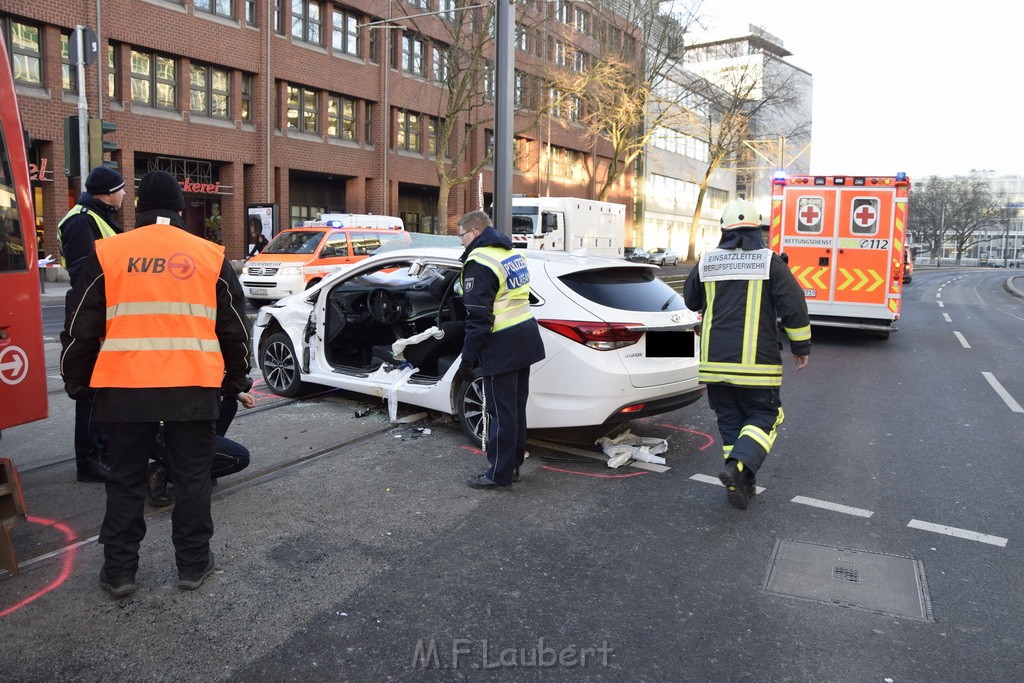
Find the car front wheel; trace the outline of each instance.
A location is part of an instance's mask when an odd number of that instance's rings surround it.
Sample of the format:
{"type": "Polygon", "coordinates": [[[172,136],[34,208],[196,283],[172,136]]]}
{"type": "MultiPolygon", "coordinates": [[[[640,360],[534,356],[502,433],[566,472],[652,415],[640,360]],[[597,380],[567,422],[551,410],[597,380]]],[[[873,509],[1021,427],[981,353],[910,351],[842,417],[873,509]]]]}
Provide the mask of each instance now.
{"type": "Polygon", "coordinates": [[[456,415],[465,434],[474,442],[478,444],[482,443],[483,436],[484,416],[485,409],[483,391],[483,381],[482,377],[477,377],[471,382],[463,382],[457,391],[456,402],[456,415]]]}
{"type": "Polygon", "coordinates": [[[277,332],[270,336],[262,348],[261,357],[261,365],[264,378],[268,387],[276,394],[287,397],[294,397],[300,392],[302,384],[299,374],[299,365],[289,337],[283,332],[277,332]]]}

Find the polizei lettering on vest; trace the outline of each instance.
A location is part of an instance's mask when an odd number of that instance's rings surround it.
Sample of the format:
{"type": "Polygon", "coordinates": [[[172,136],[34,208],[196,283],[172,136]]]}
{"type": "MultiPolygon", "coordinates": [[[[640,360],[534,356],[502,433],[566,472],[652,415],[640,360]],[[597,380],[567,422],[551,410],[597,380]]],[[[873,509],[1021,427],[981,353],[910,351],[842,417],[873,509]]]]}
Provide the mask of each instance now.
{"type": "Polygon", "coordinates": [[[150,258],[140,257],[129,257],[127,272],[131,273],[133,272],[146,273],[150,272],[155,273],[161,273],[165,271],[167,259],[159,257],[150,258]]]}
{"type": "Polygon", "coordinates": [[[530,281],[528,268],[524,258],[521,256],[514,256],[502,262],[502,264],[508,274],[506,280],[506,287],[509,289],[514,289],[524,285],[530,281]]]}

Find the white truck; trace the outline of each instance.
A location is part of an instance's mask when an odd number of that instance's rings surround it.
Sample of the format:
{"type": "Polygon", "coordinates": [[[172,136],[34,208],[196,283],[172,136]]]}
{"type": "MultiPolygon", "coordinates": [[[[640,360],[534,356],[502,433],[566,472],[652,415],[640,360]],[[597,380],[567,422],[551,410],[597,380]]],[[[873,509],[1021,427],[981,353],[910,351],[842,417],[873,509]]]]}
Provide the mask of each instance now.
{"type": "Polygon", "coordinates": [[[623,258],[625,235],[625,205],[615,203],[567,197],[512,197],[512,239],[515,247],[573,252],[583,250],[586,254],[619,258],[623,258]]]}

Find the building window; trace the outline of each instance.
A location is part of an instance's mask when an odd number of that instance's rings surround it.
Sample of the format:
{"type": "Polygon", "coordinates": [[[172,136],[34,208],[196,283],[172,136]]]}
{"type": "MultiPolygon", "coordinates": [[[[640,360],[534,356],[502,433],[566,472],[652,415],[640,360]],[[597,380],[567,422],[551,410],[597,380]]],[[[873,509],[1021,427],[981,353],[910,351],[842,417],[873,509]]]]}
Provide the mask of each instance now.
{"type": "Polygon", "coordinates": [[[110,99],[119,101],[120,97],[119,85],[118,54],[114,44],[108,42],[107,59],[107,94],[110,99]]]}
{"type": "Polygon", "coordinates": [[[586,11],[578,7],[574,8],[573,25],[576,30],[589,36],[591,32],[591,18],[589,12],[586,11]]]}
{"type": "Polygon", "coordinates": [[[427,117],[427,145],[429,154],[436,157],[441,145],[441,137],[444,120],[436,117],[427,117]]]}
{"type": "Polygon", "coordinates": [[[131,54],[131,70],[132,102],[162,109],[177,109],[175,59],[165,56],[133,50],[131,54]]]}
{"type": "Polygon", "coordinates": [[[424,56],[424,42],[420,37],[412,35],[403,35],[402,40],[402,70],[407,73],[423,77],[426,75],[424,65],[423,54],[424,56]]]}
{"type": "Polygon", "coordinates": [[[532,39],[530,30],[521,24],[517,23],[515,29],[515,42],[517,50],[530,54],[532,51],[532,39]]]}
{"type": "Polygon", "coordinates": [[[372,145],[372,134],[373,112],[373,104],[367,101],[364,106],[364,144],[372,145]]]}
{"type": "Polygon", "coordinates": [[[530,161],[531,142],[528,138],[515,137],[513,141],[513,169],[520,171],[524,171],[529,167],[530,161]]]}
{"type": "Polygon", "coordinates": [[[428,4],[428,0],[407,0],[407,2],[410,6],[419,8],[424,10],[429,9],[428,4]]]}
{"type": "Polygon", "coordinates": [[[42,58],[40,29],[36,26],[8,20],[4,20],[4,27],[8,45],[11,52],[13,76],[16,83],[37,86],[42,86],[42,58]]]}
{"type": "Polygon", "coordinates": [[[321,6],[316,0],[291,0],[291,33],[292,37],[314,44],[322,44],[321,35],[321,6]]]}
{"type": "Polygon", "coordinates": [[[368,31],[369,38],[368,57],[369,61],[375,64],[379,63],[379,38],[381,31],[371,27],[368,31]]]}
{"type": "Polygon", "coordinates": [[[62,87],[63,92],[78,93],[77,81],[78,72],[76,65],[72,63],[72,57],[69,53],[69,47],[71,39],[71,34],[65,33],[61,33],[62,87]]]}
{"type": "Polygon", "coordinates": [[[190,66],[190,111],[195,114],[216,118],[230,118],[230,76],[228,71],[193,62],[190,66]]]}
{"type": "Polygon", "coordinates": [[[228,17],[233,17],[232,0],[194,0],[193,4],[196,10],[202,11],[221,16],[228,17]]]}
{"type": "Polygon", "coordinates": [[[494,131],[491,129],[485,129],[484,134],[484,154],[485,152],[486,163],[492,164],[494,159],[494,144],[495,140],[494,131]]]}
{"type": "Polygon", "coordinates": [[[447,51],[436,47],[432,49],[432,68],[433,80],[439,84],[443,84],[447,82],[448,68],[447,51]]]}
{"type": "Polygon", "coordinates": [[[345,97],[331,95],[328,99],[327,122],[327,132],[329,137],[355,141],[355,101],[345,97]]]}
{"type": "Polygon", "coordinates": [[[489,100],[493,100],[496,90],[495,73],[493,63],[486,59],[484,66],[483,73],[483,94],[485,99],[489,100]]]}
{"type": "Polygon", "coordinates": [[[243,121],[252,121],[252,88],[253,78],[251,74],[243,74],[241,86],[241,109],[240,116],[243,121]]]}
{"type": "Polygon", "coordinates": [[[274,10],[273,20],[274,24],[274,31],[279,34],[285,34],[284,23],[284,19],[287,15],[284,6],[286,0],[268,0],[273,2],[274,10]]]}
{"type": "Polygon", "coordinates": [[[256,16],[257,7],[256,6],[256,0],[244,0],[245,4],[245,20],[248,25],[253,26],[257,26],[258,24],[256,16]]]}
{"type": "Polygon", "coordinates": [[[441,18],[449,21],[453,21],[455,17],[454,15],[456,6],[456,0],[439,0],[438,6],[439,14],[441,18]]]}
{"type": "Polygon", "coordinates": [[[358,21],[356,16],[349,12],[335,7],[332,16],[332,46],[334,51],[355,56],[360,56],[361,42],[359,38],[358,21]]]}
{"type": "Polygon", "coordinates": [[[288,86],[288,109],[287,113],[288,129],[306,133],[315,134],[319,132],[318,121],[318,91],[306,88],[288,86]]]}
{"type": "Polygon", "coordinates": [[[397,110],[397,123],[396,148],[412,151],[420,151],[420,143],[419,115],[415,113],[402,110],[397,110]]]}

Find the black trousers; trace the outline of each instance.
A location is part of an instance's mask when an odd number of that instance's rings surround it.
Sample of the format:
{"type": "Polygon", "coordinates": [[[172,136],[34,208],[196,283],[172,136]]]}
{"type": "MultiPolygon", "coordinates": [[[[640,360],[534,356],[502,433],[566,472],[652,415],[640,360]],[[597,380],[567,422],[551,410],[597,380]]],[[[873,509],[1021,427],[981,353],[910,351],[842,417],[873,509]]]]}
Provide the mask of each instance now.
{"type": "Polygon", "coordinates": [[[76,462],[80,467],[85,461],[95,459],[106,452],[106,436],[104,426],[100,423],[94,422],[92,418],[95,395],[95,390],[90,390],[88,395],[75,401],[75,414],[74,443],[76,462]]]}
{"type": "MultiPolygon", "coordinates": [[[[145,535],[144,504],[148,492],[146,471],[160,422],[141,423],[108,423],[108,448],[112,475],[106,484],[107,504],[99,540],[104,546],[104,569],[109,577],[134,575],[138,567],[140,544],[145,535]]],[[[169,475],[174,487],[175,505],[172,512],[172,539],[175,549],[175,560],[180,573],[201,570],[207,566],[210,540],[213,533],[211,506],[211,470],[214,454],[214,421],[164,422],[165,457],[169,475]]]]}
{"type": "Polygon", "coordinates": [[[522,465],[526,448],[526,406],[529,393],[529,381],[530,367],[515,371],[483,377],[488,424],[486,450],[489,466],[486,476],[498,484],[507,485],[512,483],[512,471],[522,465]]]}
{"type": "Polygon", "coordinates": [[[763,388],[741,387],[724,384],[707,384],[707,395],[710,405],[716,414],[717,422],[723,443],[723,454],[725,458],[733,458],[740,461],[755,474],[761,467],[776,439],[778,426],[784,421],[779,388],[763,388]]]}

